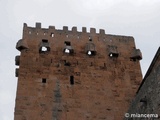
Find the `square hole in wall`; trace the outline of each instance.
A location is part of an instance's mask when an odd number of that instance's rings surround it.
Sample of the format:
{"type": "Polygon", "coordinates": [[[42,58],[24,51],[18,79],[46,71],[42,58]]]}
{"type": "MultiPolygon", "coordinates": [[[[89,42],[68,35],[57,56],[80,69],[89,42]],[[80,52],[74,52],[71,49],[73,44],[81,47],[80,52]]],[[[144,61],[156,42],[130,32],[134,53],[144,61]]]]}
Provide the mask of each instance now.
{"type": "Polygon", "coordinates": [[[68,46],[70,46],[72,44],[68,41],[63,42],[68,46]]]}
{"type": "Polygon", "coordinates": [[[42,78],[42,83],[46,83],[46,78],[42,78]]]}
{"type": "Polygon", "coordinates": [[[74,76],[70,76],[70,84],[73,85],[74,85],[74,76]]]}
{"type": "Polygon", "coordinates": [[[46,39],[42,39],[43,44],[44,43],[48,43],[48,40],[46,39]]]}

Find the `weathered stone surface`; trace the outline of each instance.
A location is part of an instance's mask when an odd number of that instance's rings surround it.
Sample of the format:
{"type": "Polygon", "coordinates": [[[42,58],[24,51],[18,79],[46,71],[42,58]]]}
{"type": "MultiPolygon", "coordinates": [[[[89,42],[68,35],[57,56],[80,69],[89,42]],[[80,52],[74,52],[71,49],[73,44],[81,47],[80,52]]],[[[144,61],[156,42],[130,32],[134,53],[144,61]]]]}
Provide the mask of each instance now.
{"type": "Polygon", "coordinates": [[[19,72],[15,112],[15,120],[91,120],[118,120],[122,119],[129,106],[129,104],[133,98],[142,79],[139,61],[131,61],[130,59],[131,53],[135,45],[133,37],[112,35],[105,34],[105,30],[100,30],[100,33],[95,33],[95,29],[91,29],[92,33],[88,33],[83,26],[82,32],[78,32],[76,26],[70,31],[65,26],[62,30],[58,30],[53,27],[42,29],[40,24],[36,24],[36,27],[29,27],[24,23],[23,38],[27,41],[28,49],[21,51],[19,72]],[[94,45],[95,55],[86,54],[86,44],[92,42],[94,45]],[[118,51],[118,56],[116,57],[109,56],[108,46],[116,46],[116,50],[118,51]],[[39,52],[40,47],[43,47],[42,40],[47,40],[47,45],[50,49],[47,51],[44,47],[42,50],[48,52],[39,52]],[[64,48],[70,44],[65,41],[69,42],[75,52],[64,52],[64,48]]]}
{"type": "MultiPolygon", "coordinates": [[[[158,120],[160,117],[160,99],[159,101],[160,95],[160,48],[159,48],[148,70],[137,92],[137,94],[133,100],[133,101],[130,106],[128,112],[131,116],[131,114],[135,114],[137,113],[137,116],[139,115],[138,114],[153,114],[155,115],[150,118],[146,117],[146,118],[141,117],[137,117],[131,118],[134,119],[138,120],[145,119],[149,119],[158,120]],[[157,117],[158,114],[158,119],[157,117]]],[[[127,120],[130,118],[125,118],[125,120],[127,120]]]]}

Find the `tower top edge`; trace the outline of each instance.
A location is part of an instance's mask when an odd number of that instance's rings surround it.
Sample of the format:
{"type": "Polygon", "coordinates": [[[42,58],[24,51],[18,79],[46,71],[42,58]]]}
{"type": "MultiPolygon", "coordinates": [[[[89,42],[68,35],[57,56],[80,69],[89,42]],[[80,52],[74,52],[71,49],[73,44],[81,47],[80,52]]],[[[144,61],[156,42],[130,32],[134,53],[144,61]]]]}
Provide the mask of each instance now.
{"type": "Polygon", "coordinates": [[[40,22],[36,22],[35,25],[35,27],[28,26],[27,23],[24,23],[23,26],[23,30],[30,29],[30,30],[34,29],[41,30],[46,30],[59,31],[63,31],[67,33],[68,32],[78,33],[82,33],[97,34],[106,35],[110,36],[121,37],[129,37],[134,39],[133,36],[119,35],[110,34],[106,34],[104,29],[99,29],[99,32],[96,32],[96,28],[91,27],[88,29],[90,29],[88,33],[87,28],[88,27],[83,27],[82,26],[81,31],[78,31],[76,26],[73,26],[70,31],[68,28],[68,26],[63,26],[63,28],[61,29],[56,29],[56,27],[54,26],[50,26],[47,28],[43,28],[41,27],[41,23],[40,22]]]}

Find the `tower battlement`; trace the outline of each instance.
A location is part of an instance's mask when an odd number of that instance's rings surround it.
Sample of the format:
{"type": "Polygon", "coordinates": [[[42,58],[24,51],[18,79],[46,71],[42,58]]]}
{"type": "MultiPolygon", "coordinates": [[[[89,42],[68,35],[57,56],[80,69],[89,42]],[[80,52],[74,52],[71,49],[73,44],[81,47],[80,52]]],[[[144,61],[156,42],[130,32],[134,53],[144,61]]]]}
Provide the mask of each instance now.
{"type": "Polygon", "coordinates": [[[89,120],[87,119],[96,120],[104,119],[115,120],[119,120],[123,118],[124,114],[127,110],[130,102],[134,96],[142,79],[141,70],[139,60],[143,59],[140,50],[136,48],[134,38],[129,36],[123,36],[106,34],[104,30],[100,29],[99,33],[96,33],[96,28],[91,28],[89,33],[84,26],[81,32],[77,31],[77,27],[73,27],[72,30],[68,30],[68,26],[64,26],[62,30],[58,30],[53,26],[49,26],[49,28],[41,28],[41,23],[36,23],[36,27],[29,27],[25,23],[23,29],[23,37],[17,42],[16,49],[20,51],[20,55],[15,57],[15,63],[18,67],[16,69],[16,77],[18,77],[18,82],[16,102],[15,113],[15,120],[29,119],[30,120],[49,120],[53,119],[60,120],[81,120],[89,120]]]}
{"type": "MultiPolygon", "coordinates": [[[[30,35],[32,36],[37,35],[50,37],[53,37],[53,35],[59,34],[63,36],[64,35],[74,34],[77,35],[77,38],[83,35],[94,36],[98,36],[100,37],[99,40],[104,39],[105,39],[106,35],[108,35],[110,34],[106,34],[104,29],[99,29],[99,31],[100,32],[96,33],[96,29],[94,28],[90,28],[90,32],[87,32],[87,28],[86,27],[82,27],[82,31],[77,31],[77,27],[72,27],[71,31],[70,29],[69,31],[68,26],[63,26],[63,29],[56,29],[55,26],[50,26],[47,28],[41,28],[41,23],[36,23],[35,27],[30,27],[26,25],[28,24],[24,23],[23,32],[23,37],[30,35]]],[[[120,39],[124,39],[125,38],[129,40],[134,38],[131,36],[114,35],[113,35],[109,35],[112,36],[119,37],[120,39]]]]}

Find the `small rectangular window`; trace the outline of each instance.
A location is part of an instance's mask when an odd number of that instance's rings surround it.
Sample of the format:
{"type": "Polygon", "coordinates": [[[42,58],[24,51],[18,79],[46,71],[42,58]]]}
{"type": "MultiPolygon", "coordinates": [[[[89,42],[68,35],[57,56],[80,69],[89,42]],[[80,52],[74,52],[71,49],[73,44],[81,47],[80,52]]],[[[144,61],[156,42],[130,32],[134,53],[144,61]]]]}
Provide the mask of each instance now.
{"type": "Polygon", "coordinates": [[[70,76],[70,84],[73,85],[74,85],[74,76],[70,76]]]}
{"type": "Polygon", "coordinates": [[[70,46],[72,44],[68,41],[63,42],[68,46],[70,46]]]}
{"type": "Polygon", "coordinates": [[[42,42],[47,43],[48,43],[48,40],[46,39],[42,39],[42,42]]]}
{"type": "Polygon", "coordinates": [[[46,83],[46,78],[42,78],[42,83],[46,83]]]}

